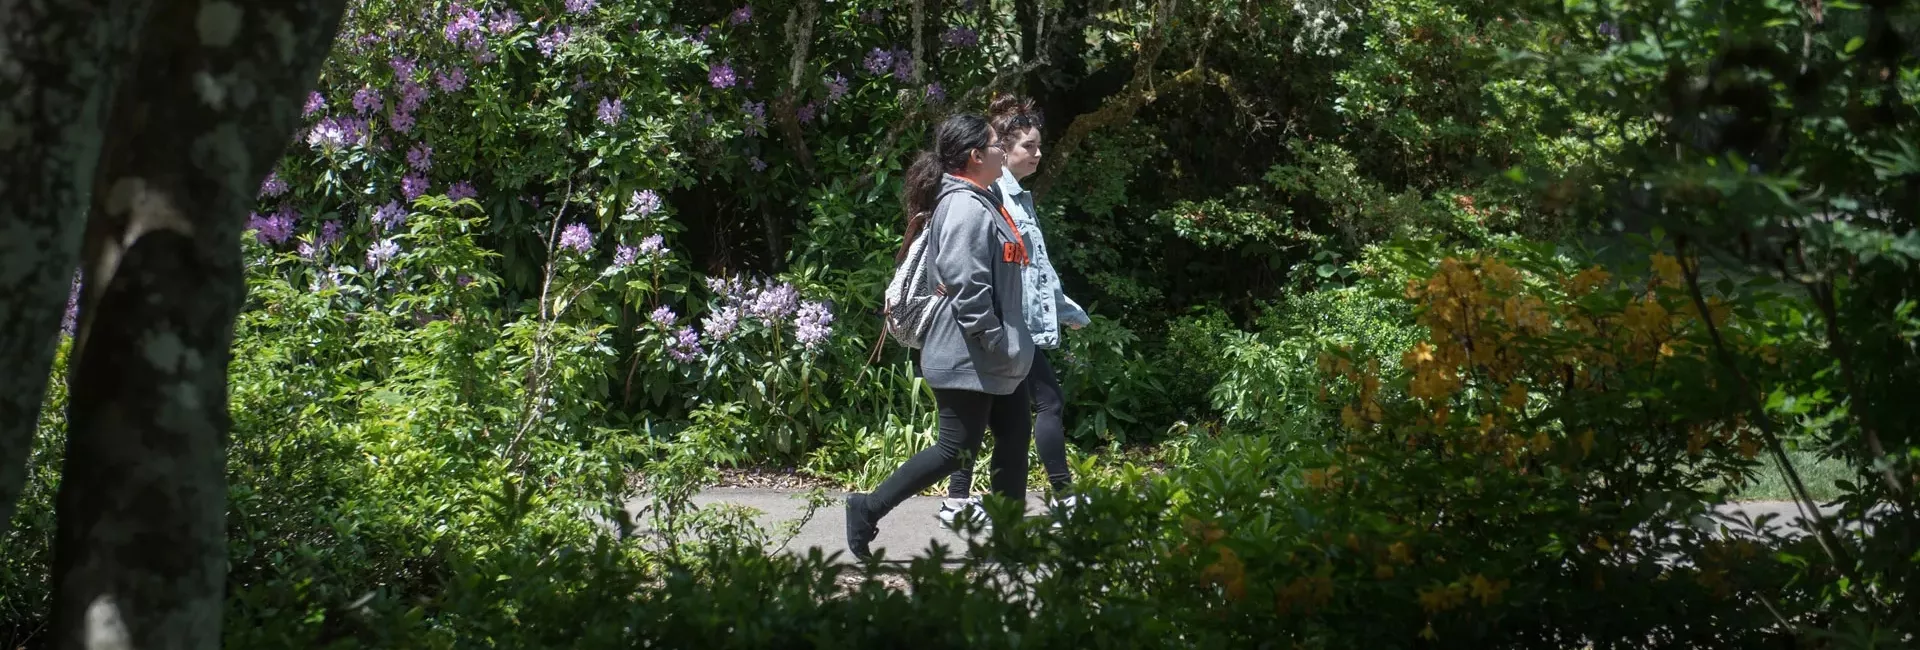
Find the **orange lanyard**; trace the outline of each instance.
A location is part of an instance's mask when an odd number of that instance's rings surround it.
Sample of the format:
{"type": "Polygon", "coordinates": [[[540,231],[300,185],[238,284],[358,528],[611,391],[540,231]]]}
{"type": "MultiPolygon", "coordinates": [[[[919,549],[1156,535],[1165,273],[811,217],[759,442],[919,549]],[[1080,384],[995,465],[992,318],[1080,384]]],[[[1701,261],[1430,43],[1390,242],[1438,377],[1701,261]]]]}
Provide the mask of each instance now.
{"type": "MultiPolygon", "coordinates": [[[[1003,243],[1003,262],[1018,263],[1024,266],[1030,263],[1024,240],[1024,236],[1006,208],[1000,203],[995,206],[1003,218],[1015,234],[1015,242],[1003,243]]],[[[978,183],[962,176],[955,175],[955,177],[967,182],[992,196],[992,192],[978,183]]]]}

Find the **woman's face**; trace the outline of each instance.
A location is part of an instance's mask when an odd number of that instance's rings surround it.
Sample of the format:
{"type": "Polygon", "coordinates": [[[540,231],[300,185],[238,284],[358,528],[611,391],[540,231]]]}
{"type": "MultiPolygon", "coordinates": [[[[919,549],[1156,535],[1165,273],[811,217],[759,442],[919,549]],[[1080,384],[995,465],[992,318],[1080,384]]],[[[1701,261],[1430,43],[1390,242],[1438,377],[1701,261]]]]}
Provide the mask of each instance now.
{"type": "Polygon", "coordinates": [[[1016,179],[1024,179],[1037,171],[1042,158],[1041,142],[1038,129],[1030,128],[1015,132],[1004,142],[1006,163],[1007,168],[1012,172],[1016,179]]]}
{"type": "Polygon", "coordinates": [[[988,146],[974,150],[970,158],[966,175],[977,181],[989,181],[1000,176],[1000,171],[1007,163],[1007,157],[1003,144],[999,142],[998,135],[989,130],[988,146]]]}

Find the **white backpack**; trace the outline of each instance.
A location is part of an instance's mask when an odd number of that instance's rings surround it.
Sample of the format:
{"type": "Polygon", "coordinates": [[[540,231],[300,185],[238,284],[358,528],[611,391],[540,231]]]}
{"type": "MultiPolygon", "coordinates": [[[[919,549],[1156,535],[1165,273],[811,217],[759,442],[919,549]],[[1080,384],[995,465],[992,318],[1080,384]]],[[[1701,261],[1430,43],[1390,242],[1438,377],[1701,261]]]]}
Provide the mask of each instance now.
{"type": "Polygon", "coordinates": [[[939,284],[933,277],[933,263],[938,247],[929,243],[938,232],[931,217],[920,235],[910,244],[905,258],[895,268],[885,294],[884,307],[885,328],[888,335],[901,344],[914,349],[921,348],[933,319],[934,307],[944,302],[945,297],[938,292],[939,284]]]}

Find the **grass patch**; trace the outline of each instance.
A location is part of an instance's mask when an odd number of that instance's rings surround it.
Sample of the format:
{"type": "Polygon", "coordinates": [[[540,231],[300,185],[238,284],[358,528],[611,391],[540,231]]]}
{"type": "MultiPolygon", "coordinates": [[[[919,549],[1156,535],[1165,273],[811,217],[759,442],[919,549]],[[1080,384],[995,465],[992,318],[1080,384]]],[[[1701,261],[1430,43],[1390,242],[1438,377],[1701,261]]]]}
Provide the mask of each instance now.
{"type": "MultiPolygon", "coordinates": [[[[1816,502],[1837,498],[1842,491],[1835,485],[1836,481],[1852,478],[1852,470],[1844,461],[1833,459],[1822,459],[1815,450],[1791,449],[1786,453],[1816,502]]],[[[1784,474],[1778,465],[1769,458],[1755,475],[1754,480],[1736,491],[1734,498],[1740,501],[1778,501],[1793,500],[1793,495],[1784,474]]]]}

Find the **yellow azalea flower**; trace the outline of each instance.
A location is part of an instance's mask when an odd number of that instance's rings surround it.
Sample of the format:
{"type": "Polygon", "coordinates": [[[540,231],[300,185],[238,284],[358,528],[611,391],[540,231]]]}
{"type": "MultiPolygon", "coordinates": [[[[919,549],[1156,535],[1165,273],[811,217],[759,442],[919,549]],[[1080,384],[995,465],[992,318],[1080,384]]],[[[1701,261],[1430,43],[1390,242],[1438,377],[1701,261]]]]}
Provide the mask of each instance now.
{"type": "Polygon", "coordinates": [[[1573,297],[1578,297],[1586,294],[1606,283],[1610,278],[1610,274],[1601,267],[1596,265],[1577,273],[1569,282],[1568,291],[1573,297]]]}
{"type": "Polygon", "coordinates": [[[1527,404],[1528,398],[1528,391],[1525,385],[1518,382],[1509,385],[1502,400],[1502,405],[1510,409],[1518,410],[1522,408],[1527,404]]]}
{"type": "Polygon", "coordinates": [[[1590,455],[1594,442],[1595,435],[1593,430],[1587,430],[1581,434],[1577,441],[1581,449],[1582,456],[1590,455]]]}
{"type": "Polygon", "coordinates": [[[1230,547],[1221,546],[1216,549],[1219,557],[1217,561],[1204,569],[1202,575],[1210,581],[1223,587],[1229,600],[1239,600],[1245,596],[1244,564],[1230,547]]]}
{"type": "Polygon", "coordinates": [[[1359,430],[1363,424],[1358,414],[1351,404],[1342,407],[1341,414],[1342,423],[1347,428],[1353,430],[1359,430]]]}
{"type": "Polygon", "coordinates": [[[1395,569],[1390,565],[1382,564],[1376,566],[1374,572],[1375,577],[1382,580],[1391,579],[1395,574],[1395,569]]]}
{"type": "Polygon", "coordinates": [[[1428,640],[1437,640],[1437,634],[1431,624],[1429,623],[1419,632],[1419,636],[1428,640]]]}
{"type": "Polygon", "coordinates": [[[1410,547],[1405,542],[1396,542],[1389,546],[1388,551],[1390,560],[1399,564],[1408,565],[1413,562],[1413,558],[1410,547]]]}
{"type": "Polygon", "coordinates": [[[1434,347],[1425,340],[1417,343],[1403,355],[1403,363],[1410,366],[1425,363],[1430,363],[1434,361],[1434,347]]]}
{"type": "Polygon", "coordinates": [[[1651,257],[1651,266],[1661,282],[1670,286],[1677,286],[1681,284],[1683,275],[1681,265],[1674,257],[1661,253],[1654,253],[1651,257]]]}
{"type": "Polygon", "coordinates": [[[1510,584],[1505,578],[1497,581],[1490,581],[1480,574],[1474,574],[1469,581],[1471,595],[1479,599],[1484,607],[1493,604],[1510,584]]]}

